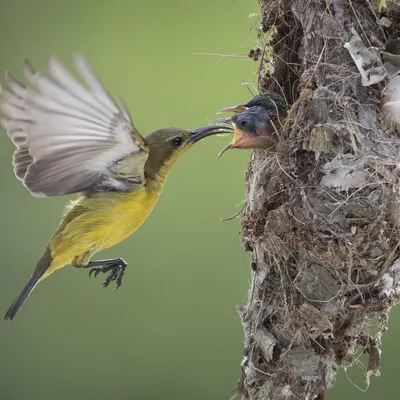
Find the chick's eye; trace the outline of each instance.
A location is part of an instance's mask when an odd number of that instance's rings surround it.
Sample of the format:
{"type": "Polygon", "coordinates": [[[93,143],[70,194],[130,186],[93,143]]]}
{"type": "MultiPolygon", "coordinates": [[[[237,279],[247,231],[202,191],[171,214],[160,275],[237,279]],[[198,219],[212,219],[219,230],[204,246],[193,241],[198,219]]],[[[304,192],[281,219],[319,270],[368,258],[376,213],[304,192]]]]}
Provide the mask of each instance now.
{"type": "Polygon", "coordinates": [[[178,137],[174,137],[171,141],[172,146],[175,147],[179,147],[182,143],[182,138],[178,137]]]}
{"type": "Polygon", "coordinates": [[[248,124],[246,120],[241,120],[239,124],[241,128],[245,128],[248,124]]]}
{"type": "Polygon", "coordinates": [[[260,100],[259,99],[256,103],[256,106],[261,106],[262,104],[260,100]]]}

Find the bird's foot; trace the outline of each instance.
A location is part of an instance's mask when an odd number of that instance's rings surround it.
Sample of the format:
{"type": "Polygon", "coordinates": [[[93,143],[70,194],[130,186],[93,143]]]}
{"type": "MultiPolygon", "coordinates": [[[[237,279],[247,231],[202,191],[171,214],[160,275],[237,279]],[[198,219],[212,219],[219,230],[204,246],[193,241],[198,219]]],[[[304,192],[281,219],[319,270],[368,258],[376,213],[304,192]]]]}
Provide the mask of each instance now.
{"type": "Polygon", "coordinates": [[[94,273],[95,278],[100,273],[109,273],[104,282],[102,286],[107,287],[112,281],[116,281],[116,290],[120,287],[122,283],[122,279],[127,265],[126,263],[122,264],[116,264],[107,266],[97,267],[93,267],[89,272],[90,278],[94,273]]]}
{"type": "Polygon", "coordinates": [[[122,279],[124,275],[127,264],[125,260],[121,258],[116,259],[111,259],[94,261],[90,261],[87,266],[80,266],[74,265],[75,267],[84,268],[90,268],[89,277],[92,277],[93,273],[95,278],[100,273],[109,273],[104,282],[102,286],[107,288],[111,282],[114,281],[116,282],[116,286],[115,290],[119,288],[122,283],[122,279]]]}

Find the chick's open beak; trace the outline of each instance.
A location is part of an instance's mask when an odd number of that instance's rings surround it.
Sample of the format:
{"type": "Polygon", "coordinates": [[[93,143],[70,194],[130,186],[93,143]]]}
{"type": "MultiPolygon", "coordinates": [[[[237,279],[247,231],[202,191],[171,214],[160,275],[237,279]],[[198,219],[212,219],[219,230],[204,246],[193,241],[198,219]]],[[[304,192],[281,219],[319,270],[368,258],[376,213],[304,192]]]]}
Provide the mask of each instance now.
{"type": "Polygon", "coordinates": [[[232,133],[233,128],[230,126],[206,126],[204,127],[199,128],[191,130],[189,131],[192,137],[191,139],[193,143],[197,142],[206,137],[218,134],[221,134],[232,133]]]}
{"type": "MultiPolygon", "coordinates": [[[[238,105],[234,106],[228,107],[222,109],[217,112],[216,113],[216,114],[220,114],[226,112],[240,113],[243,112],[247,111],[248,109],[249,108],[244,105],[238,105]]],[[[232,122],[230,117],[225,117],[221,118],[217,118],[210,121],[212,123],[223,123],[228,124],[232,122]]]]}
{"type": "Polygon", "coordinates": [[[218,158],[222,156],[227,150],[237,147],[246,147],[241,145],[241,144],[245,144],[247,136],[248,136],[246,133],[239,129],[235,123],[232,123],[234,127],[234,136],[232,142],[230,143],[222,149],[218,155],[218,158]]]}
{"type": "Polygon", "coordinates": [[[256,148],[267,149],[271,149],[276,146],[277,142],[272,136],[266,133],[257,135],[251,135],[247,132],[243,131],[233,122],[234,130],[234,137],[231,143],[224,147],[218,155],[218,158],[222,156],[227,150],[236,148],[237,149],[247,149],[256,148]]]}
{"type": "Polygon", "coordinates": [[[248,107],[244,106],[243,104],[240,105],[232,106],[224,108],[218,111],[216,114],[219,114],[225,112],[232,112],[237,113],[244,112],[248,110],[248,107]]]}

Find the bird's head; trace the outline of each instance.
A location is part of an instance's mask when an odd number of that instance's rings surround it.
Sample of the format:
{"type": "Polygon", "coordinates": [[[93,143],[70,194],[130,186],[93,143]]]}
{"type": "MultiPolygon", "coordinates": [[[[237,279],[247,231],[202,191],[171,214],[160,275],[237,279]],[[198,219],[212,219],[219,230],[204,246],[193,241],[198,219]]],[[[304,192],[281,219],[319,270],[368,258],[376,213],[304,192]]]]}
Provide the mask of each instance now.
{"type": "Polygon", "coordinates": [[[249,109],[253,107],[262,107],[267,111],[269,115],[272,120],[277,120],[286,116],[287,110],[287,106],[285,101],[282,96],[272,91],[268,91],[263,94],[254,96],[251,100],[246,103],[228,107],[222,109],[218,111],[218,113],[227,112],[232,112],[239,113],[244,112],[249,109]]]}
{"type": "Polygon", "coordinates": [[[246,103],[221,109],[218,113],[227,112],[232,112],[237,113],[232,117],[215,119],[211,122],[228,123],[232,123],[235,128],[235,133],[233,141],[222,150],[219,154],[220,157],[226,150],[234,148],[256,148],[271,149],[277,144],[277,131],[282,125],[287,113],[287,106],[285,100],[279,94],[269,91],[263,94],[255,96],[246,103]]]}
{"type": "Polygon", "coordinates": [[[228,133],[232,133],[233,128],[228,126],[207,126],[191,130],[187,130],[176,128],[160,129],[150,134],[146,137],[146,141],[150,149],[148,160],[146,162],[146,169],[148,174],[159,174],[161,170],[169,171],[185,152],[195,144],[204,138],[218,134],[228,133]]]}
{"type": "Polygon", "coordinates": [[[276,130],[268,112],[262,107],[250,107],[247,111],[236,114],[230,119],[234,127],[234,137],[231,143],[226,146],[218,155],[220,157],[226,150],[235,148],[246,149],[254,148],[271,149],[277,145],[277,139],[276,130]]]}

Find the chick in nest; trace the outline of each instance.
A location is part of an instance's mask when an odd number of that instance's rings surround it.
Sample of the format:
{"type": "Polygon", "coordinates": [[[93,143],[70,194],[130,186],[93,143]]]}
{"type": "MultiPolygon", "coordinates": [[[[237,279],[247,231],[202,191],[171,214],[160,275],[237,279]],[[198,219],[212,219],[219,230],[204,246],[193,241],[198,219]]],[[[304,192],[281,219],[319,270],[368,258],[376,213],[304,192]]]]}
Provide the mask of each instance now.
{"type": "Polygon", "coordinates": [[[235,131],[233,140],[219,154],[219,158],[226,150],[236,148],[243,149],[258,148],[272,150],[276,145],[278,141],[278,130],[287,114],[287,105],[283,98],[278,94],[274,92],[267,92],[261,95],[254,96],[251,100],[246,103],[221,109],[218,113],[227,112],[233,112],[237,114],[229,118],[221,118],[213,120],[212,122],[229,123],[233,124],[235,131]]]}

